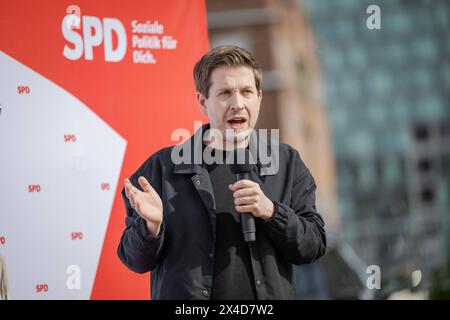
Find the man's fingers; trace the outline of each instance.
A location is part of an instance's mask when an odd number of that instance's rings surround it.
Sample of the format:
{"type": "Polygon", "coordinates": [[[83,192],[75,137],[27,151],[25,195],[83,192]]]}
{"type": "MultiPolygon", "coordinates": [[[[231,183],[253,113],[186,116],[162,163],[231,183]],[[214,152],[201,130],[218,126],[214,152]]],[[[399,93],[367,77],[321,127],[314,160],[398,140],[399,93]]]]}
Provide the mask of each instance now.
{"type": "Polygon", "coordinates": [[[140,190],[133,185],[132,184],[129,179],[125,179],[125,186],[127,187],[126,192],[128,191],[128,196],[130,196],[132,192],[137,193],[141,192],[140,190]]]}
{"type": "Polygon", "coordinates": [[[134,210],[135,208],[136,203],[137,199],[137,196],[140,191],[140,190],[133,186],[128,178],[126,178],[124,183],[125,185],[125,193],[130,202],[131,205],[134,210]]]}
{"type": "Polygon", "coordinates": [[[254,211],[254,206],[252,205],[242,205],[238,206],[235,206],[236,211],[242,213],[251,213],[253,209],[254,211]]]}
{"type": "Polygon", "coordinates": [[[245,197],[252,196],[257,194],[257,191],[254,189],[256,188],[242,188],[244,189],[240,189],[233,192],[233,197],[236,198],[241,197],[245,197]]]}
{"type": "Polygon", "coordinates": [[[235,191],[242,188],[246,188],[254,186],[256,183],[252,181],[244,179],[242,180],[240,180],[233,184],[229,186],[231,191],[235,191]]]}
{"type": "Polygon", "coordinates": [[[240,198],[236,198],[234,199],[234,203],[236,206],[249,205],[250,205],[257,202],[257,198],[255,197],[244,197],[240,198]]]}
{"type": "Polygon", "coordinates": [[[129,197],[129,184],[131,184],[128,178],[125,178],[124,183],[124,187],[126,196],[129,200],[130,195],[129,197]]]}
{"type": "Polygon", "coordinates": [[[143,190],[148,193],[152,193],[154,190],[151,186],[150,184],[145,177],[141,176],[138,179],[138,181],[143,190]]]}
{"type": "Polygon", "coordinates": [[[129,193],[129,200],[132,208],[135,209],[136,198],[134,197],[136,197],[136,193],[132,190],[130,190],[129,193]]]}

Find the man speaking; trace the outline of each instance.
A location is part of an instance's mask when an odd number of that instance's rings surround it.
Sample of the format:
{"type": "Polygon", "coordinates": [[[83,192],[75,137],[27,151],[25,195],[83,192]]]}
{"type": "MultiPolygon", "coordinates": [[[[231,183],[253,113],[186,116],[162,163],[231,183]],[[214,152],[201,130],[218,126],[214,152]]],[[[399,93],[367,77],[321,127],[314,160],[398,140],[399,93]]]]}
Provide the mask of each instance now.
{"type": "Polygon", "coordinates": [[[118,249],[118,256],[127,267],[138,273],[151,272],[152,299],[239,299],[254,300],[295,298],[293,264],[311,263],[323,255],[326,249],[326,239],[323,220],[315,209],[315,182],[310,172],[301,159],[297,151],[288,145],[258,136],[253,129],[257,121],[262,97],[262,75],[260,67],[250,53],[236,46],[221,46],[208,51],[195,65],[194,75],[200,111],[208,117],[208,122],[183,144],[163,149],[152,155],[125,183],[123,194],[127,215],[125,228],[118,249]],[[243,151],[245,163],[240,166],[238,151],[243,151]],[[258,143],[258,148],[252,148],[252,142],[259,139],[265,143],[258,143]],[[270,150],[267,162],[260,154],[266,154],[270,150]]]}

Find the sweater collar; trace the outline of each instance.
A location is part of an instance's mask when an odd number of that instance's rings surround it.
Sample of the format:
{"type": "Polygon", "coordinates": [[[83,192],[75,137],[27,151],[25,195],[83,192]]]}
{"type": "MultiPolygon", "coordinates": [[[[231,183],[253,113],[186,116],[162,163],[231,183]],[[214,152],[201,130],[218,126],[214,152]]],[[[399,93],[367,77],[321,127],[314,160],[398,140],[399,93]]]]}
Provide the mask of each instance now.
{"type": "MultiPolygon", "coordinates": [[[[202,160],[203,151],[202,138],[204,132],[211,128],[209,122],[200,128],[187,140],[183,143],[175,146],[172,150],[172,154],[177,154],[181,156],[183,155],[183,151],[188,150],[191,152],[188,163],[183,162],[174,165],[174,174],[185,174],[200,173],[205,169],[205,165],[202,160]]],[[[260,148],[264,148],[268,158],[264,163],[259,151],[257,154],[256,162],[260,176],[273,175],[277,173],[279,166],[279,149],[272,153],[273,148],[279,148],[278,142],[271,139],[267,139],[266,135],[260,133],[254,130],[250,139],[256,139],[256,145],[260,148]]]]}

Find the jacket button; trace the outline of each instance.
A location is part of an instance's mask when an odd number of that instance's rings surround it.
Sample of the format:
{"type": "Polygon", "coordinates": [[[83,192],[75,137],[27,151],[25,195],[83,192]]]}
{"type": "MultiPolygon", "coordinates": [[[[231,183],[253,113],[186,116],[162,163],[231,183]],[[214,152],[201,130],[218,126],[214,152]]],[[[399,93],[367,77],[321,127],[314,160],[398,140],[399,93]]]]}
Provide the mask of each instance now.
{"type": "Polygon", "coordinates": [[[260,286],[261,285],[261,281],[259,280],[257,280],[256,283],[257,286],[260,286]]]}
{"type": "Polygon", "coordinates": [[[213,252],[212,254],[211,252],[209,255],[209,259],[210,257],[212,259],[214,256],[213,252]]]}
{"type": "Polygon", "coordinates": [[[208,295],[208,291],[207,290],[203,290],[202,292],[203,296],[207,297],[208,295]]]}

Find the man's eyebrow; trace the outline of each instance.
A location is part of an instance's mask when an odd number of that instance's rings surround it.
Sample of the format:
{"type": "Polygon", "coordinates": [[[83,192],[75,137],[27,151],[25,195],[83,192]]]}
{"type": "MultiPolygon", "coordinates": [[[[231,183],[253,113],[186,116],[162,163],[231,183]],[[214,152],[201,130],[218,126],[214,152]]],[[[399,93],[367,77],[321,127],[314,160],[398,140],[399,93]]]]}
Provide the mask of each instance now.
{"type": "MultiPolygon", "coordinates": [[[[234,86],[229,86],[225,85],[223,86],[218,88],[217,91],[218,92],[227,90],[231,90],[235,89],[234,86]]],[[[248,90],[246,89],[254,89],[253,85],[248,84],[250,85],[245,85],[241,87],[240,86],[240,90],[244,89],[248,90]]]]}
{"type": "Polygon", "coordinates": [[[218,88],[217,87],[216,92],[219,92],[224,91],[231,90],[233,89],[229,86],[223,86],[218,88]]]}

